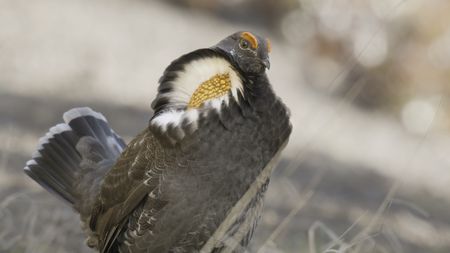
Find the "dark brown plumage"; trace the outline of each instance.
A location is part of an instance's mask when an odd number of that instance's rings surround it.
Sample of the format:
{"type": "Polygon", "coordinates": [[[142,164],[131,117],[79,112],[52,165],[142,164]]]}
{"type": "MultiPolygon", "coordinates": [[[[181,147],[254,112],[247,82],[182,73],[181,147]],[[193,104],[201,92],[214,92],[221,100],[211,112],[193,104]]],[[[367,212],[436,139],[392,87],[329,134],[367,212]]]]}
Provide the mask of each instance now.
{"type": "MultiPolygon", "coordinates": [[[[232,35],[211,49],[200,49],[179,58],[168,67],[160,81],[159,93],[153,104],[155,113],[148,126],[127,145],[110,129],[104,116],[87,108],[75,108],[64,115],[65,124],[61,124],[42,139],[38,151],[27,164],[26,171],[33,179],[71,204],[80,215],[84,230],[88,236],[88,245],[102,252],[177,252],[243,252],[251,237],[261,212],[263,198],[274,162],[287,141],[291,130],[287,108],[273,92],[263,68],[268,65],[268,42],[255,35],[241,32],[232,35]],[[209,98],[193,109],[187,106],[193,91],[201,89],[201,84],[212,76],[225,73],[229,77],[230,91],[225,95],[204,95],[209,98]],[[249,38],[248,45],[243,45],[249,38]]],[[[209,87],[204,92],[214,92],[214,87],[209,87]]]]}

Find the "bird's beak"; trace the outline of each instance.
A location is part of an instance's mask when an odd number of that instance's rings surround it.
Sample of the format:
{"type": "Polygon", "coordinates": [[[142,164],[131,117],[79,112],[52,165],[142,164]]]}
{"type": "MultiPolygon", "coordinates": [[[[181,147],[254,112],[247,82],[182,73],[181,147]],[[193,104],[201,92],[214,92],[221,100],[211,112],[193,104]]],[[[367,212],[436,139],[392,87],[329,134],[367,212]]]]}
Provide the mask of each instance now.
{"type": "Polygon", "coordinates": [[[263,65],[268,69],[270,69],[270,63],[269,58],[266,58],[262,60],[263,65]]]}

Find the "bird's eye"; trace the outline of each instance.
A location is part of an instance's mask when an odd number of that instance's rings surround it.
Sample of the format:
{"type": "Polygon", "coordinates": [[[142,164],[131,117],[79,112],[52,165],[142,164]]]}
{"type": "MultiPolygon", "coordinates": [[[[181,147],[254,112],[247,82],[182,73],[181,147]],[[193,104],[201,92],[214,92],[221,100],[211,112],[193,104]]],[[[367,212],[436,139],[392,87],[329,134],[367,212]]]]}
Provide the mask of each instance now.
{"type": "Polygon", "coordinates": [[[246,39],[241,39],[239,44],[242,49],[247,49],[249,48],[249,44],[248,41],[244,40],[246,39]]]}

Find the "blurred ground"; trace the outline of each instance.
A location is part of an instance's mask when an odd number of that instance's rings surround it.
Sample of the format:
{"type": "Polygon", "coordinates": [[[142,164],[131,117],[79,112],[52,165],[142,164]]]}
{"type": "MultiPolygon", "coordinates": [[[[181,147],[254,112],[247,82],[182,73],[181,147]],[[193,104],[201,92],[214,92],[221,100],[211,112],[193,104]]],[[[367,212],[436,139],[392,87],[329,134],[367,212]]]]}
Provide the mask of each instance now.
{"type": "Polygon", "coordinates": [[[235,30],[251,30],[269,37],[273,43],[272,66],[269,75],[276,91],[291,109],[294,133],[269,188],[264,215],[251,246],[251,252],[339,252],[393,252],[450,252],[450,163],[449,108],[450,56],[449,23],[450,3],[444,0],[376,1],[253,1],[181,1],[136,1],[38,0],[33,2],[20,0],[0,0],[0,143],[0,234],[0,252],[90,252],[84,245],[77,217],[70,210],[23,175],[21,169],[34,149],[38,138],[60,120],[63,112],[75,106],[86,105],[104,113],[117,132],[129,140],[145,126],[151,113],[149,104],[155,94],[158,79],[169,62],[180,55],[196,48],[210,46],[235,30]]]}

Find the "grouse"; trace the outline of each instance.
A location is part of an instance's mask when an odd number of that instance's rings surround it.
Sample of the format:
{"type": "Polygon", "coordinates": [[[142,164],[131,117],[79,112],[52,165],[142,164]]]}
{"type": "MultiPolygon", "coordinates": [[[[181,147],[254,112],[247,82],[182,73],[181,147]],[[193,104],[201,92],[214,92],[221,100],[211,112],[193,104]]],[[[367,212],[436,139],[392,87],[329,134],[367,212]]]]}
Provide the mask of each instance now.
{"type": "Polygon", "coordinates": [[[280,153],[287,143],[292,129],[287,108],[275,94],[266,74],[266,69],[270,67],[269,54],[271,49],[269,40],[249,32],[236,32],[210,48],[199,49],[179,57],[168,66],[159,81],[158,93],[152,104],[153,114],[147,127],[128,144],[111,129],[103,115],[86,107],[72,109],[63,114],[64,122],[53,127],[39,141],[37,150],[26,164],[25,173],[47,190],[63,199],[80,215],[82,226],[87,238],[86,244],[100,252],[123,253],[244,252],[251,238],[261,214],[264,194],[268,186],[270,175],[280,153]]]}

